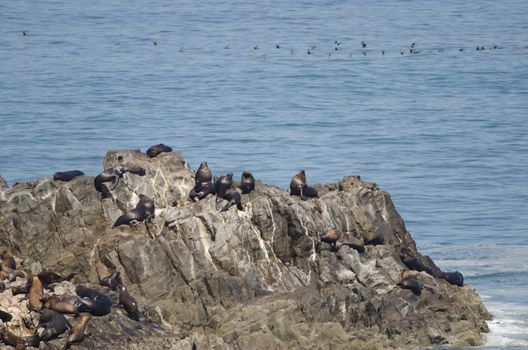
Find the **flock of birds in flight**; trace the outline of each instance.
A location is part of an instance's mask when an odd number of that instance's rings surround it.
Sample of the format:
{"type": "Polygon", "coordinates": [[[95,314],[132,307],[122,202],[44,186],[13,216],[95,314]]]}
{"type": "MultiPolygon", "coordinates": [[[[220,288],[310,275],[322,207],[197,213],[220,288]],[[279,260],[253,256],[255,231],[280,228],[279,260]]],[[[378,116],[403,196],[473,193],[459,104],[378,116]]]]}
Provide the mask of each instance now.
{"type": "MultiPolygon", "coordinates": [[[[430,53],[435,52],[442,53],[447,49],[441,47],[429,49],[425,49],[419,48],[415,42],[413,42],[406,48],[397,50],[402,57],[404,54],[415,55],[425,52],[429,52],[430,53]]],[[[487,47],[483,45],[479,44],[470,48],[459,47],[453,50],[460,52],[473,50],[475,51],[496,50],[505,48],[493,42],[492,44],[487,47]]],[[[328,58],[331,58],[333,53],[336,53],[340,51],[344,51],[345,49],[341,41],[335,40],[333,43],[333,50],[327,52],[328,58]]],[[[362,40],[360,44],[361,48],[360,55],[366,56],[370,53],[374,53],[373,49],[369,49],[366,41],[362,40]]],[[[305,55],[311,55],[315,53],[318,45],[310,45],[305,50],[305,55]]],[[[528,44],[521,46],[512,46],[512,51],[519,51],[521,48],[528,49],[528,44]]],[[[285,49],[282,45],[278,43],[274,44],[274,50],[285,49]]],[[[383,56],[390,51],[389,50],[382,49],[378,52],[383,56]]],[[[252,48],[255,51],[262,49],[259,44],[252,46],[252,48]]],[[[225,50],[231,50],[231,45],[227,44],[222,48],[225,50]]],[[[295,48],[289,48],[290,55],[295,55],[295,48]]],[[[178,52],[182,53],[186,51],[183,46],[180,46],[178,52]]],[[[22,36],[29,36],[29,31],[23,31],[22,36]]],[[[159,41],[151,41],[154,46],[159,46],[159,41]]],[[[349,50],[348,53],[349,58],[353,56],[353,52],[349,50]]],[[[263,53],[260,57],[266,58],[269,54],[263,53]]]]}

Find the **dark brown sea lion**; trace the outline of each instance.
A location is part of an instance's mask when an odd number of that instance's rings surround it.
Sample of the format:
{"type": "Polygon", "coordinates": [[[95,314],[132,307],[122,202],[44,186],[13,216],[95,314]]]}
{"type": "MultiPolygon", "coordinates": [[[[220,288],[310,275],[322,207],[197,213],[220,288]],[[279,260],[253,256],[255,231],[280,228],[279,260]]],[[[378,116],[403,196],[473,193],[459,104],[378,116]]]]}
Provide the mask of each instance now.
{"type": "Polygon", "coordinates": [[[111,312],[112,301],[111,297],[96,290],[85,286],[80,285],[76,287],[76,294],[82,298],[80,300],[83,305],[79,307],[79,311],[81,312],[85,311],[90,313],[95,316],[102,316],[107,314],[111,312]]]}
{"type": "Polygon", "coordinates": [[[0,332],[2,340],[5,344],[16,348],[17,349],[24,349],[27,347],[33,347],[38,348],[39,346],[40,340],[39,336],[35,335],[25,336],[20,336],[18,335],[10,329],[5,326],[0,332]]]}
{"type": "Polygon", "coordinates": [[[26,281],[27,282],[16,287],[12,287],[11,290],[13,295],[24,294],[28,294],[30,290],[31,286],[31,279],[30,279],[26,281]]]}
{"type": "Polygon", "coordinates": [[[300,196],[303,201],[311,197],[318,197],[318,193],[316,189],[307,185],[306,175],[304,170],[300,170],[297,174],[292,177],[290,184],[290,195],[300,196]]]}
{"type": "Polygon", "coordinates": [[[110,197],[110,192],[119,184],[119,179],[123,177],[124,174],[128,172],[141,176],[145,176],[145,169],[138,167],[116,166],[117,167],[112,167],[105,170],[100,174],[95,177],[94,181],[94,185],[97,191],[102,194],[103,198],[107,198],[110,197]],[[108,188],[104,183],[111,182],[111,188],[108,188]]]}
{"type": "Polygon", "coordinates": [[[173,151],[171,147],[167,146],[162,143],[156,145],[154,145],[149,148],[146,152],[147,155],[152,158],[153,157],[155,157],[164,152],[171,152],[173,151]]]}
{"type": "Polygon", "coordinates": [[[130,318],[135,319],[133,320],[139,321],[139,311],[137,302],[128,292],[125,286],[124,285],[120,285],[118,286],[119,296],[119,304],[122,305],[127,312],[130,318]]]}
{"type": "Polygon", "coordinates": [[[58,295],[52,296],[45,296],[40,299],[44,302],[43,307],[45,309],[49,309],[64,314],[73,314],[77,315],[79,312],[79,308],[83,305],[78,296],[58,295]]]}
{"type": "Polygon", "coordinates": [[[38,274],[38,276],[44,287],[46,288],[50,285],[55,283],[59,283],[66,280],[66,281],[71,279],[75,274],[75,273],[70,274],[67,276],[61,276],[63,275],[57,273],[50,270],[44,270],[38,274]]]}
{"type": "Polygon", "coordinates": [[[241,176],[240,187],[242,191],[242,194],[247,194],[251,192],[251,191],[255,189],[255,179],[252,174],[248,171],[244,171],[241,176]]]}
{"type": "Polygon", "coordinates": [[[399,286],[404,289],[408,289],[412,291],[415,295],[421,295],[421,291],[423,287],[421,282],[417,279],[416,278],[413,278],[409,279],[403,280],[398,283],[398,287],[399,286]]]}
{"type": "Polygon", "coordinates": [[[207,162],[202,162],[196,172],[195,177],[195,185],[193,189],[189,192],[189,198],[194,202],[196,199],[200,200],[204,198],[209,194],[215,194],[215,188],[214,184],[212,180],[212,172],[208,166],[207,162]]]}
{"type": "Polygon", "coordinates": [[[112,227],[113,228],[117,227],[121,225],[130,224],[131,221],[143,221],[150,222],[155,216],[155,208],[154,201],[150,198],[143,194],[139,194],[139,201],[135,208],[120,216],[115,222],[112,227]]]}
{"type": "Polygon", "coordinates": [[[424,271],[436,278],[440,278],[445,280],[449,283],[454,285],[463,286],[463,276],[460,272],[456,271],[452,272],[444,272],[439,269],[429,256],[419,254],[413,252],[409,249],[403,248],[400,253],[400,257],[402,261],[409,269],[419,271],[424,271]]]}
{"type": "Polygon", "coordinates": [[[346,245],[356,250],[360,253],[364,252],[365,248],[363,243],[357,238],[350,234],[345,234],[341,235],[336,242],[336,249],[339,249],[341,246],[346,245]]]}
{"type": "Polygon", "coordinates": [[[243,210],[241,203],[241,196],[239,192],[232,188],[233,182],[232,178],[233,174],[229,172],[227,175],[218,177],[215,182],[216,202],[215,200],[216,208],[222,212],[227,211],[231,205],[236,204],[238,210],[243,210]],[[226,200],[229,202],[221,210],[220,207],[222,200],[226,200]]]}
{"type": "Polygon", "coordinates": [[[91,315],[82,315],[76,323],[75,323],[70,331],[69,335],[63,349],[64,350],[68,349],[71,344],[80,342],[83,340],[85,331],[88,323],[91,319],[91,315]]]}
{"type": "Polygon", "coordinates": [[[41,299],[43,292],[43,286],[38,276],[33,276],[31,282],[31,286],[28,295],[28,307],[30,311],[39,311],[41,310],[43,305],[41,301],[41,299]]]}
{"type": "Polygon", "coordinates": [[[52,310],[46,309],[48,310],[43,310],[39,319],[39,327],[43,327],[45,328],[41,335],[40,334],[40,339],[46,341],[57,338],[60,335],[69,329],[71,329],[71,325],[62,314],[52,310]]]}
{"type": "Polygon", "coordinates": [[[74,178],[76,177],[85,175],[82,171],[76,170],[72,170],[70,171],[58,172],[54,173],[53,178],[54,180],[67,181],[65,182],[70,181],[74,178]]]}
{"type": "Polygon", "coordinates": [[[11,320],[13,316],[9,313],[2,310],[0,310],[0,321],[1,319],[4,323],[7,322],[11,321],[11,320]]]}
{"type": "Polygon", "coordinates": [[[111,290],[116,291],[119,284],[122,284],[120,273],[116,271],[112,271],[104,264],[99,262],[96,266],[97,272],[99,279],[101,285],[104,286],[109,287],[111,290]]]}

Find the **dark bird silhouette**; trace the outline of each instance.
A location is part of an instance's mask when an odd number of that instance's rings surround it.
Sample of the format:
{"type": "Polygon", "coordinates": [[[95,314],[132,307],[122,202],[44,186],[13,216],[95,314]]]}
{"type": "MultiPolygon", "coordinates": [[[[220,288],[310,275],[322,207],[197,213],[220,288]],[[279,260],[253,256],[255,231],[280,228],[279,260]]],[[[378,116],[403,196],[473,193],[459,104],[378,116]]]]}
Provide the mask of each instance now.
{"type": "Polygon", "coordinates": [[[155,41],[153,41],[153,45],[157,46],[157,42],[155,41]]]}
{"type": "Polygon", "coordinates": [[[255,51],[256,50],[259,49],[259,45],[257,45],[253,47],[255,51]]]}
{"type": "Polygon", "coordinates": [[[280,45],[278,44],[275,45],[276,49],[280,49],[280,45]]]}
{"type": "Polygon", "coordinates": [[[228,45],[227,43],[224,47],[224,49],[229,49],[230,47],[229,43],[228,45]]]}
{"type": "Polygon", "coordinates": [[[366,48],[367,46],[367,45],[366,41],[362,41],[361,44],[362,48],[366,48]]]}
{"type": "Polygon", "coordinates": [[[24,31],[22,33],[23,36],[27,36],[28,34],[28,32],[24,31]]]}
{"type": "Polygon", "coordinates": [[[311,50],[309,49],[307,49],[307,54],[310,55],[311,54],[311,50]]]}

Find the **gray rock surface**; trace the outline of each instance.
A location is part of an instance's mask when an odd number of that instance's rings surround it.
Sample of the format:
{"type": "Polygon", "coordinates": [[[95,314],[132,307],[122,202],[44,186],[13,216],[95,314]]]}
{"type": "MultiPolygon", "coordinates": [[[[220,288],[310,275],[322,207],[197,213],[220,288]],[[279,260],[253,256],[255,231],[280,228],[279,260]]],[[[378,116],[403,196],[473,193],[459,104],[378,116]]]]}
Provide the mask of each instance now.
{"type": "MultiPolygon", "coordinates": [[[[152,159],[138,151],[109,151],[104,161],[104,168],[119,165],[140,166],[146,169],[145,177],[126,173],[113,193],[113,198],[102,199],[93,186],[93,177],[82,176],[67,182],[44,179],[0,189],[6,199],[0,205],[0,242],[20,257],[22,265],[28,272],[37,264],[65,275],[76,272],[74,280],[100,284],[95,266],[101,263],[120,272],[124,283],[140,304],[143,314],[141,322],[131,321],[121,309],[103,317],[95,317],[89,324],[90,336],[75,348],[111,348],[190,349],[193,343],[200,349],[298,348],[309,349],[381,349],[389,347],[413,348],[441,344],[461,346],[483,344],[482,332],[488,331],[485,320],[491,318],[472,286],[459,287],[423,272],[419,272],[419,279],[426,287],[419,296],[397,286],[401,271],[407,268],[401,256],[423,260],[387,192],[354,176],[348,176],[337,184],[318,186],[319,198],[303,201],[279,188],[258,183],[255,191],[242,197],[244,212],[232,207],[225,213],[216,212],[213,195],[195,204],[186,199],[194,184],[194,173],[178,153],[169,152],[152,159]],[[139,194],[146,194],[155,201],[156,217],[152,223],[111,228],[115,218],[136,205],[139,194]],[[334,228],[353,235],[366,245],[362,254],[344,244],[335,252],[331,245],[321,242],[320,238],[327,228],[334,228]]],[[[59,348],[65,341],[57,340],[49,343],[59,348]]]]}

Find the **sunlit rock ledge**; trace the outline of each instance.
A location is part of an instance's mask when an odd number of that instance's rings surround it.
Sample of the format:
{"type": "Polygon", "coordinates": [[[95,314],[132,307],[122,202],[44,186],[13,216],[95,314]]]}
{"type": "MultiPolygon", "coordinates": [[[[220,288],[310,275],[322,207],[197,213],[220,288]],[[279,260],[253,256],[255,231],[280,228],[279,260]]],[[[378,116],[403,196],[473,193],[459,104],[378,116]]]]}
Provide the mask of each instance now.
{"type": "MultiPolygon", "coordinates": [[[[80,176],[69,182],[41,179],[11,187],[0,180],[0,243],[18,255],[27,271],[36,265],[64,274],[76,273],[74,280],[99,284],[96,266],[101,263],[120,272],[124,283],[139,302],[143,313],[139,322],[128,319],[120,310],[92,320],[88,327],[92,334],[75,348],[95,348],[206,349],[364,349],[413,348],[446,344],[458,346],[481,345],[490,315],[472,286],[457,286],[423,271],[416,276],[425,287],[419,295],[397,286],[402,271],[433,263],[417,252],[416,246],[387,193],[355,176],[346,176],[339,184],[316,185],[320,197],[304,201],[283,189],[257,182],[256,190],[242,197],[243,212],[234,206],[222,214],[215,209],[215,197],[209,196],[200,202],[191,202],[187,195],[194,185],[194,172],[178,152],[163,153],[153,159],[136,150],[109,151],[104,160],[103,169],[118,165],[139,166],[146,170],[145,176],[126,173],[112,193],[112,198],[103,199],[93,186],[94,177],[80,176]],[[137,204],[139,193],[154,199],[157,217],[150,223],[111,228],[117,217],[137,204]],[[363,253],[346,245],[336,248],[321,241],[321,236],[330,228],[352,235],[365,244],[363,253]]],[[[61,339],[49,342],[60,349],[61,339]]]]}

